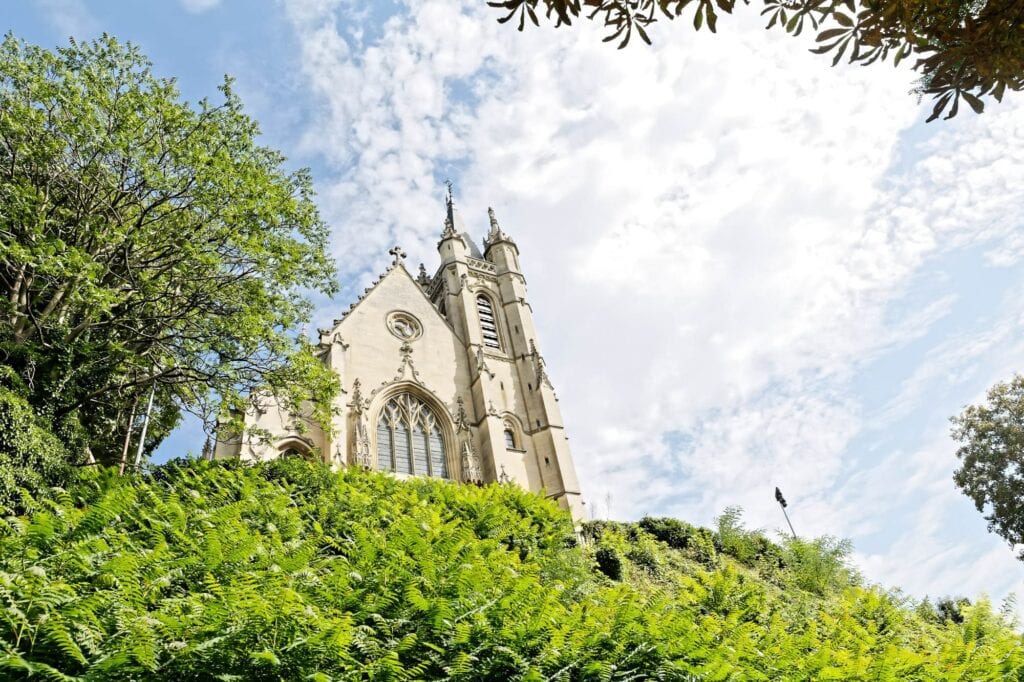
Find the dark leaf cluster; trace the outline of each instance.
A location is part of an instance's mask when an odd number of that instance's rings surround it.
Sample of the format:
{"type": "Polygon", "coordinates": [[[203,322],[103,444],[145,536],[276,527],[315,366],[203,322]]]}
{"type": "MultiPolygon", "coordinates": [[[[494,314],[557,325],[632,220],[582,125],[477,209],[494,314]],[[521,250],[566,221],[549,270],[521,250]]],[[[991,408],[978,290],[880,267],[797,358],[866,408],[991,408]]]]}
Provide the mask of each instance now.
{"type": "MultiPolygon", "coordinates": [[[[817,47],[811,50],[819,54],[831,54],[833,67],[846,58],[849,63],[867,65],[891,60],[896,66],[909,57],[921,77],[916,93],[933,97],[935,102],[929,122],[945,112],[948,119],[958,114],[961,101],[977,113],[983,112],[987,96],[1000,102],[1007,89],[1017,91],[1024,89],[1024,0],[987,1],[981,0],[762,0],[761,14],[767,18],[767,26],[798,37],[806,28],[816,32],[817,47]]],[[[541,16],[554,21],[556,27],[570,24],[580,16],[602,23],[607,32],[604,41],[614,41],[623,49],[635,35],[650,45],[649,27],[659,19],[674,20],[692,11],[691,20],[695,31],[705,27],[715,33],[719,14],[732,14],[737,0],[490,0],[488,5],[508,12],[497,20],[503,23],[517,19],[519,31],[524,29],[528,20],[537,27],[541,16]]]]}

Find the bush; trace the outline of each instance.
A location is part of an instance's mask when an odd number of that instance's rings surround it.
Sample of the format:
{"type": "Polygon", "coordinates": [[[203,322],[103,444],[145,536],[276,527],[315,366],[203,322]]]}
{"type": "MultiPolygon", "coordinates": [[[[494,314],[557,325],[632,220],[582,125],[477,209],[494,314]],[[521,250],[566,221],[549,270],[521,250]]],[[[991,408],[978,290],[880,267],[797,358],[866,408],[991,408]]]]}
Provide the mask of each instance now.
{"type": "Polygon", "coordinates": [[[13,390],[0,386],[0,509],[6,509],[16,513],[23,512],[32,504],[32,500],[44,497],[47,489],[53,486],[67,487],[75,477],[76,469],[70,465],[68,453],[61,441],[51,432],[46,422],[37,416],[24,398],[13,390]]]}
{"type": "Polygon", "coordinates": [[[717,553],[713,535],[711,531],[705,528],[700,528],[676,519],[665,517],[644,517],[638,523],[639,527],[655,538],[663,542],[671,548],[685,551],[684,555],[708,567],[714,567],[717,563],[717,553]]]}
{"type": "Polygon", "coordinates": [[[618,553],[614,548],[607,546],[601,546],[596,550],[595,557],[599,570],[610,579],[618,581],[622,579],[622,561],[618,553]]]}
{"type": "Polygon", "coordinates": [[[858,574],[847,566],[846,561],[853,547],[848,540],[841,540],[826,536],[809,541],[792,538],[787,538],[783,547],[784,560],[787,567],[786,578],[790,583],[803,590],[821,595],[840,590],[860,582],[858,574]]]}
{"type": "Polygon", "coordinates": [[[638,525],[646,532],[665,543],[670,547],[677,549],[687,549],[692,538],[698,529],[687,523],[672,518],[662,517],[658,518],[652,517],[645,517],[640,520],[638,525]]]}
{"type": "Polygon", "coordinates": [[[627,558],[635,564],[652,574],[657,574],[660,569],[660,563],[657,555],[653,548],[649,545],[651,541],[648,537],[646,543],[643,538],[638,538],[630,549],[627,554],[627,558]]]}

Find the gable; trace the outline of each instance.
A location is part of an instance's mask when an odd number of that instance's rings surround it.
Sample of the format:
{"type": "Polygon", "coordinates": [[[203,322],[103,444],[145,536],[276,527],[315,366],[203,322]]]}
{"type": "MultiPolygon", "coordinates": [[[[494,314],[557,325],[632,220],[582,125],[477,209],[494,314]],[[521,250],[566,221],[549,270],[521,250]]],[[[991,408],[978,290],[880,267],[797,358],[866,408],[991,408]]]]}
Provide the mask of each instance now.
{"type": "Polygon", "coordinates": [[[403,266],[399,265],[389,270],[360,298],[338,323],[334,330],[349,342],[351,337],[367,335],[375,336],[378,331],[388,329],[386,319],[390,312],[404,311],[414,316],[422,328],[422,340],[429,345],[439,342],[447,344],[451,342],[451,337],[465,348],[465,344],[446,319],[427,297],[424,291],[403,266]]]}
{"type": "Polygon", "coordinates": [[[467,347],[405,269],[399,266],[386,273],[349,312],[334,329],[345,343],[342,385],[348,387],[358,378],[369,394],[401,377],[415,381],[434,394],[450,409],[470,384],[470,369],[467,357],[467,347]],[[416,327],[416,333],[404,338],[396,328],[395,321],[409,321],[416,327]],[[410,376],[404,374],[406,355],[411,363],[410,376]]]}

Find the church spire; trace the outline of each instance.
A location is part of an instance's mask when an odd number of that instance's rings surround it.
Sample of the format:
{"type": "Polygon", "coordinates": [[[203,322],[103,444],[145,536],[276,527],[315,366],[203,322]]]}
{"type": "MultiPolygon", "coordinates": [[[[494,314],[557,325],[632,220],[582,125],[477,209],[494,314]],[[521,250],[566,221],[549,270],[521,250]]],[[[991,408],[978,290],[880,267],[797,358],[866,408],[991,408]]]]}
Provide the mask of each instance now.
{"type": "Polygon", "coordinates": [[[463,232],[464,228],[460,218],[456,213],[453,199],[452,184],[450,180],[445,182],[447,189],[445,198],[446,212],[443,231],[437,246],[443,263],[461,259],[470,254],[470,248],[463,232]]]}
{"type": "Polygon", "coordinates": [[[448,179],[446,182],[447,189],[446,196],[446,217],[444,223],[444,228],[441,236],[442,240],[450,238],[456,237],[454,211],[452,191],[452,182],[448,179]]]}

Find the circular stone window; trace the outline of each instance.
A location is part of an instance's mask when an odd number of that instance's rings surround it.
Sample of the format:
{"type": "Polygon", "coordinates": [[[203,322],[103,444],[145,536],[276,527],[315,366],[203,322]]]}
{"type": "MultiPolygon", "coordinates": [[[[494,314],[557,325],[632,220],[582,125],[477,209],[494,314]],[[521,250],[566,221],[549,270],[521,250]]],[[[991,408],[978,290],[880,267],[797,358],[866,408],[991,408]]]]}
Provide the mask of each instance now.
{"type": "Polygon", "coordinates": [[[388,314],[386,321],[387,327],[392,334],[403,341],[412,341],[419,338],[422,334],[422,327],[418,319],[412,315],[408,313],[400,311],[395,311],[388,314]]]}

